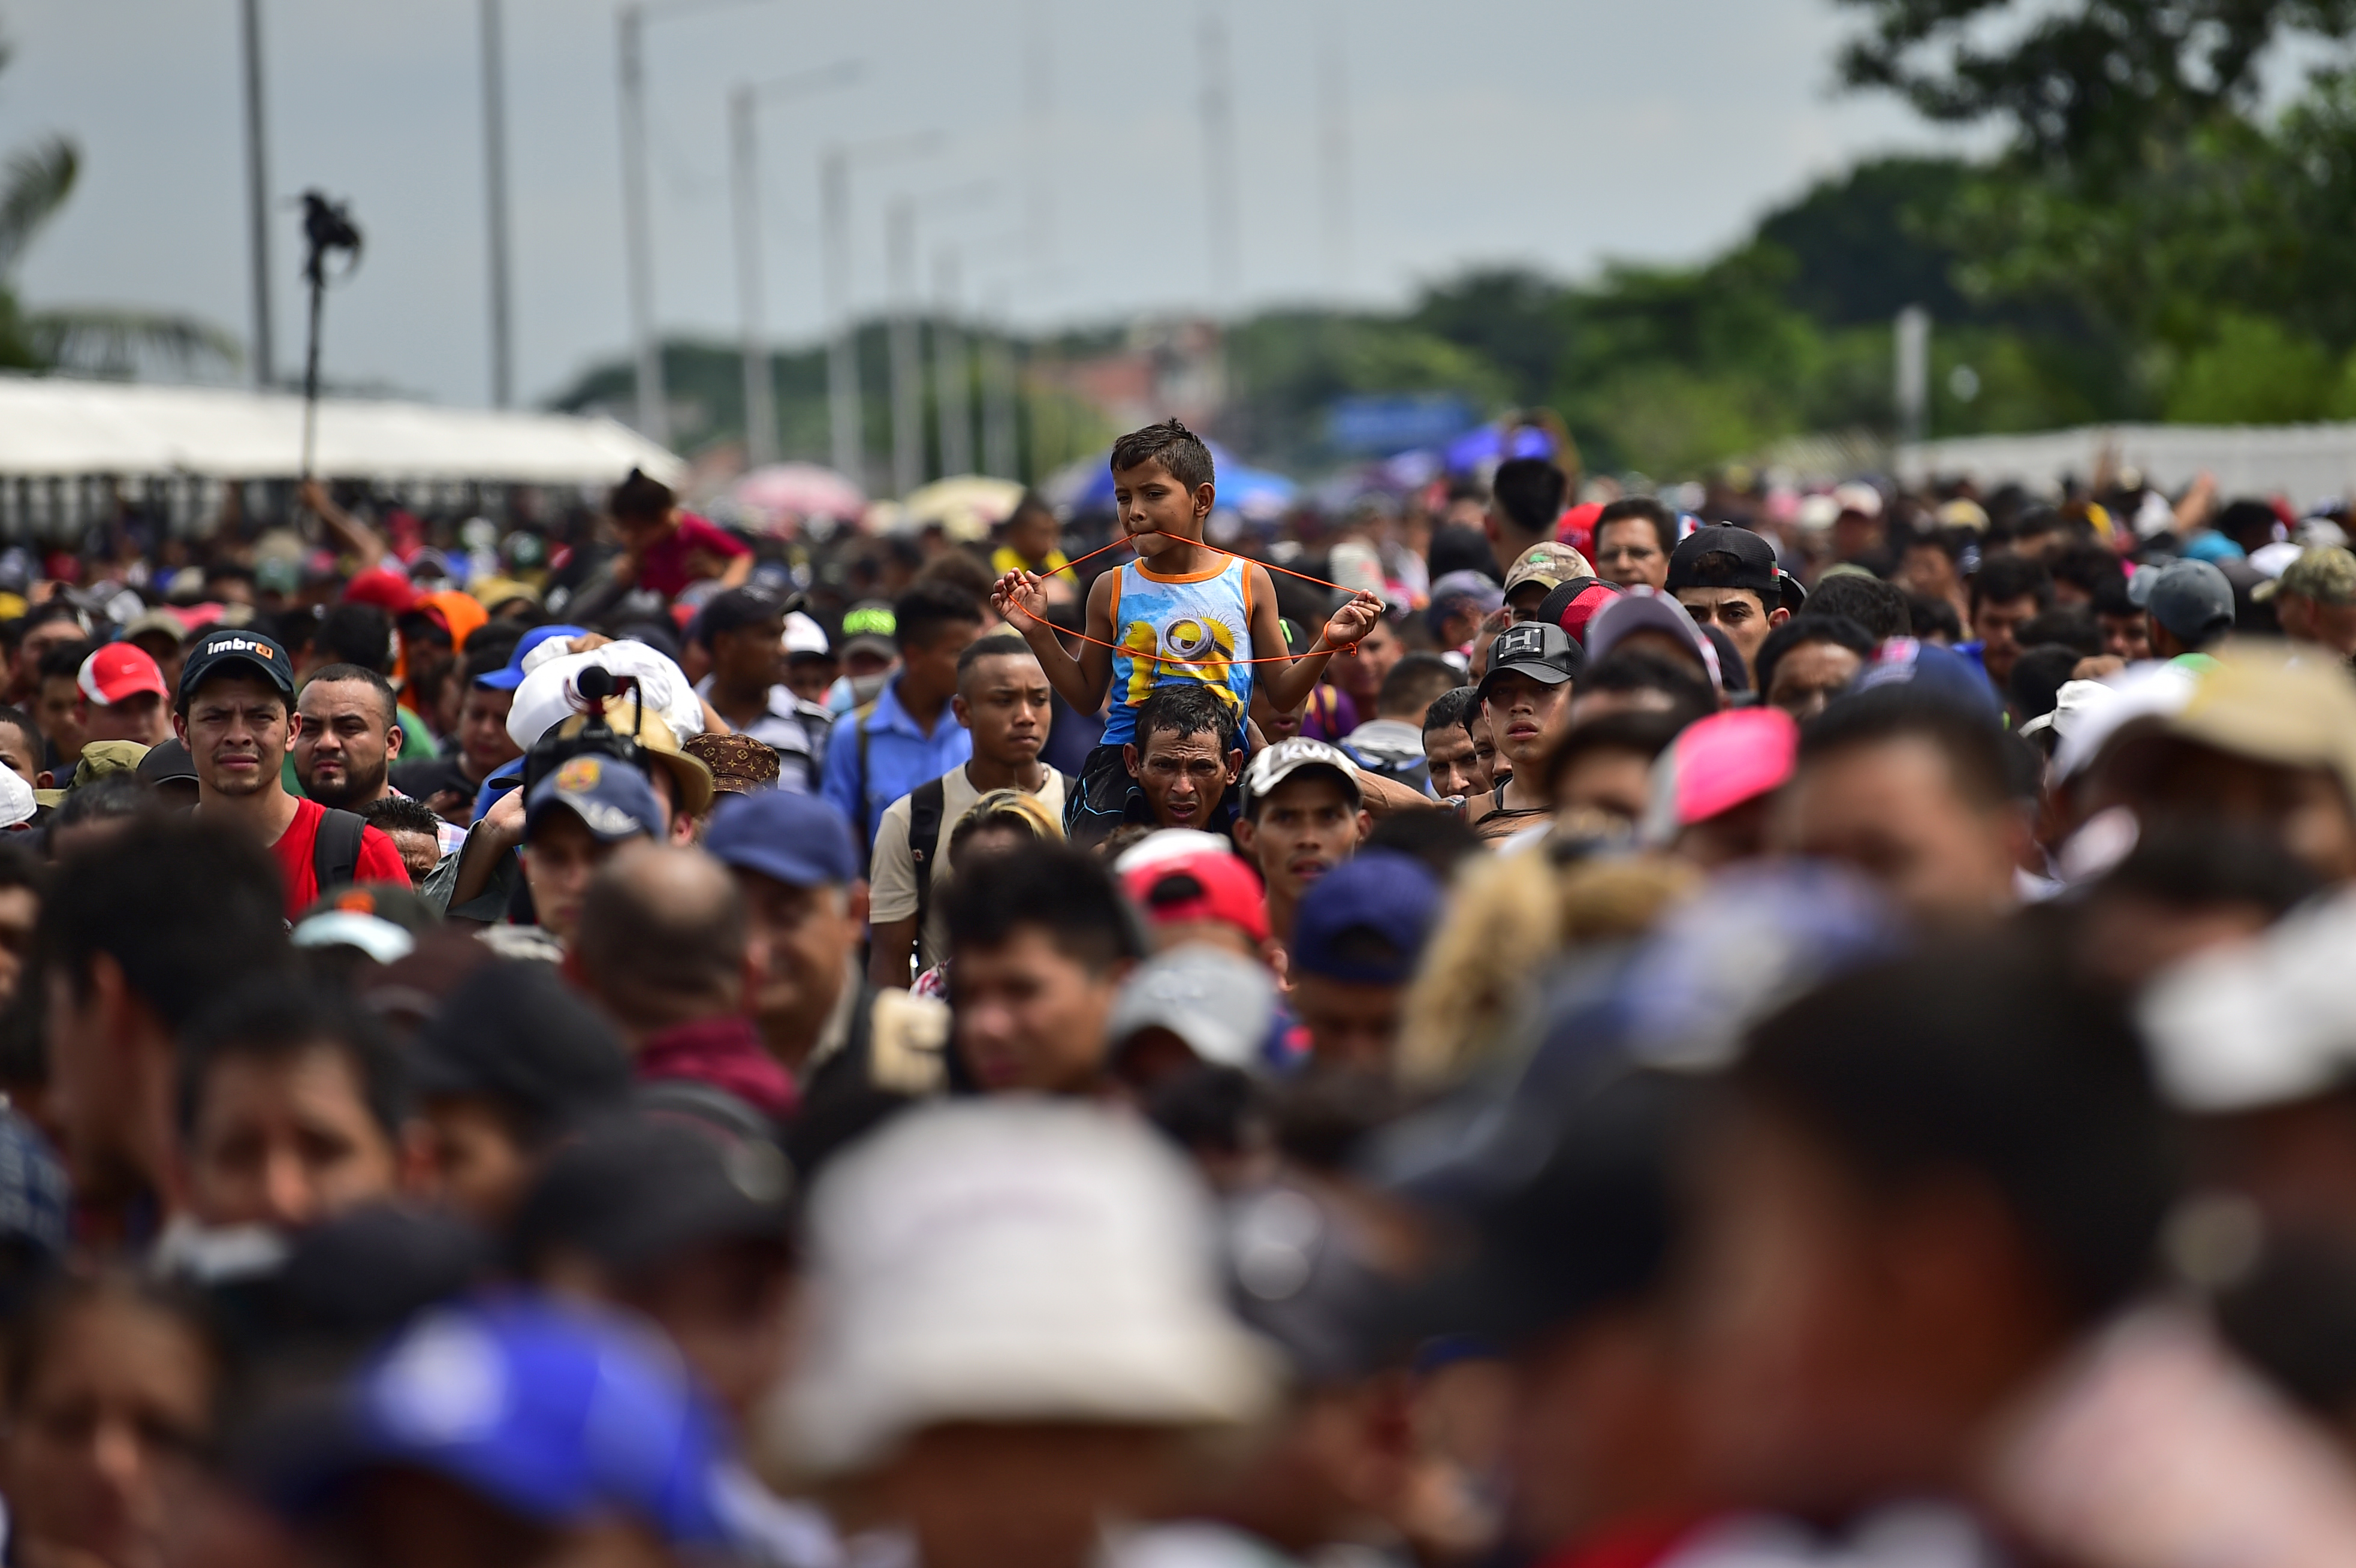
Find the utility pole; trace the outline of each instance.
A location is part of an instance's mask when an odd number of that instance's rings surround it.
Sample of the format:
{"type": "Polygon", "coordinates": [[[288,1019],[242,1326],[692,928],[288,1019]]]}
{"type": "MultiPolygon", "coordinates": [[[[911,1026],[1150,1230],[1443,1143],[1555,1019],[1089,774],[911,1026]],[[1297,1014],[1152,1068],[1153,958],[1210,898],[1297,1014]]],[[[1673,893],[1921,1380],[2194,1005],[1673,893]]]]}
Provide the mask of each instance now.
{"type": "Polygon", "coordinates": [[[637,424],[640,434],[659,446],[669,446],[668,411],[660,348],[654,319],[651,239],[644,93],[643,37],[646,8],[632,3],[617,10],[619,101],[622,141],[624,214],[629,310],[636,364],[637,424]]]}
{"type": "Polygon", "coordinates": [[[1239,275],[1239,239],[1236,188],[1236,155],[1227,38],[1224,16],[1216,0],[1204,11],[1200,35],[1202,85],[1199,103],[1205,152],[1205,211],[1213,309],[1222,313],[1234,308],[1239,275]]]}
{"type": "Polygon", "coordinates": [[[852,146],[829,145],[820,157],[824,299],[830,328],[828,380],[831,467],[863,488],[866,484],[862,412],[855,320],[851,300],[851,177],[855,166],[901,156],[921,156],[937,149],[947,139],[937,131],[883,139],[852,146]]]}
{"type": "Polygon", "coordinates": [[[1028,169],[1025,188],[1024,239],[1028,268],[1034,278],[1044,276],[1054,266],[1055,212],[1053,171],[1054,133],[1053,62],[1048,0],[1033,0],[1029,14],[1024,56],[1024,89],[1028,169]]]}
{"type": "Polygon", "coordinates": [[[958,323],[959,268],[958,252],[949,246],[936,252],[934,265],[935,309],[933,329],[937,418],[942,476],[963,475],[973,471],[970,372],[964,336],[958,323]]]}
{"type": "Polygon", "coordinates": [[[763,252],[758,176],[758,109],[762,101],[788,99],[848,82],[861,71],[860,63],[846,61],[819,70],[804,72],[765,84],[739,83],[730,98],[732,186],[735,231],[747,467],[757,467],[775,461],[777,456],[776,407],[765,317],[763,252]]]}
{"type": "Polygon", "coordinates": [[[1929,348],[1932,322],[1929,311],[1919,306],[1909,306],[1898,314],[1895,324],[1895,403],[1901,442],[1917,443],[1923,438],[1928,404],[1929,348]]]}
{"type": "Polygon", "coordinates": [[[1325,285],[1329,295],[1338,296],[1347,290],[1352,258],[1351,156],[1344,13],[1328,12],[1320,19],[1323,32],[1318,77],[1321,123],[1320,164],[1325,260],[1325,285]]]}
{"type": "Polygon", "coordinates": [[[252,321],[252,363],[254,385],[265,391],[274,383],[274,353],[272,315],[268,188],[260,0],[241,0],[243,75],[249,217],[249,252],[252,321]]]}
{"type": "Polygon", "coordinates": [[[1010,480],[1020,478],[1017,438],[1015,368],[1006,329],[1002,297],[988,311],[989,325],[980,342],[984,402],[982,471],[1010,480]]]}
{"type": "Polygon", "coordinates": [[[889,365],[892,415],[893,482],[895,495],[903,499],[924,482],[924,399],[915,269],[915,214],[913,202],[905,197],[895,199],[887,209],[886,236],[888,285],[892,297],[889,328],[889,365]]]}
{"type": "Polygon", "coordinates": [[[507,169],[502,15],[503,0],[481,0],[484,137],[486,181],[491,388],[494,407],[509,408],[513,400],[513,349],[510,306],[509,189],[507,169]]]}

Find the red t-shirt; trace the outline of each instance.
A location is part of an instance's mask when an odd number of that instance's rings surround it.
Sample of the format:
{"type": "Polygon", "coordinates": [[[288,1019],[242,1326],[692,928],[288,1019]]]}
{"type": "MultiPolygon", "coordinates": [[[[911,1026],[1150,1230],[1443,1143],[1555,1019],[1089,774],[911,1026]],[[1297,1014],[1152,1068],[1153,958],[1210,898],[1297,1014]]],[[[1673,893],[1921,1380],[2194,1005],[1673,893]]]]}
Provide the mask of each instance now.
{"type": "MultiPolygon", "coordinates": [[[[315,800],[298,799],[295,817],[273,847],[285,884],[288,918],[295,918],[317,900],[320,893],[314,861],[316,839],[327,809],[315,800]]],[[[354,880],[359,883],[390,883],[404,887],[410,886],[409,873],[399,851],[388,836],[374,826],[365,826],[362,834],[354,880]]]]}
{"type": "Polygon", "coordinates": [[[648,550],[636,577],[637,585],[672,597],[695,580],[691,558],[700,553],[716,555],[724,562],[751,553],[748,546],[699,516],[682,512],[677,527],[648,550]]]}

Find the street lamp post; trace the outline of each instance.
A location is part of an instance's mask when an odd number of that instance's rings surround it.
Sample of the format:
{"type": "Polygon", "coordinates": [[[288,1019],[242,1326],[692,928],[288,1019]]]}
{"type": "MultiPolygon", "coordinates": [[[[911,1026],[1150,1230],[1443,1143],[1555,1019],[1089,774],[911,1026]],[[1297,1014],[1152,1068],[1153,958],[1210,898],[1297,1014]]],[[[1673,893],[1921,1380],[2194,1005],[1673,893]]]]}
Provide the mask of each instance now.
{"type": "Polygon", "coordinates": [[[943,476],[966,474],[973,470],[970,371],[964,336],[958,323],[959,266],[958,251],[946,245],[936,252],[934,266],[935,307],[933,342],[940,461],[943,476]]]}
{"type": "Polygon", "coordinates": [[[851,176],[855,168],[901,156],[923,156],[937,149],[947,140],[940,132],[931,131],[850,145],[833,145],[823,150],[820,161],[824,300],[830,328],[828,372],[831,465],[838,472],[863,486],[866,481],[855,320],[850,300],[851,231],[851,176]]]}
{"type": "Polygon", "coordinates": [[[509,407],[513,397],[513,354],[509,282],[509,236],[504,88],[502,0],[481,0],[481,16],[489,315],[492,398],[495,407],[509,407]]]}

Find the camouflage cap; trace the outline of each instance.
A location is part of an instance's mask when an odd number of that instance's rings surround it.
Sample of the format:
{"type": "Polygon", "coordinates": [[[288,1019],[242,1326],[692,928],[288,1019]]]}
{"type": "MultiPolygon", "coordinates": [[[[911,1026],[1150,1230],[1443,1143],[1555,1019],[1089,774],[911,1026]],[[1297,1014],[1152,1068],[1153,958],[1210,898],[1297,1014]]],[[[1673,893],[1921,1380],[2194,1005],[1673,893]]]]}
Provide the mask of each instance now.
{"type": "Polygon", "coordinates": [[[2306,549],[2283,572],[2276,585],[2276,594],[2297,594],[2322,604],[2341,605],[2356,603],[2356,553],[2338,546],[2321,546],[2306,549]]]}
{"type": "Polygon", "coordinates": [[[1516,559],[1502,588],[1506,596],[1526,583],[1539,583],[1550,590],[1565,582],[1596,575],[1587,560],[1575,547],[1557,542],[1545,542],[1532,546],[1516,559]]]}

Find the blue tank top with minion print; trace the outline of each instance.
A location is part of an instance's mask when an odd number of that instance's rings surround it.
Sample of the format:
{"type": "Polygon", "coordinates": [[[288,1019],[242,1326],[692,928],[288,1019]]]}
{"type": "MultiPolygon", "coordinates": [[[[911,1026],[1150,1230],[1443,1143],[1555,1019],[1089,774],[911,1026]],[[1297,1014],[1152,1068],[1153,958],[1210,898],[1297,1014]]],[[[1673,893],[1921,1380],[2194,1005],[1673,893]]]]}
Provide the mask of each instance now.
{"type": "Polygon", "coordinates": [[[1213,570],[1179,576],[1155,575],[1141,563],[1126,564],[1118,573],[1110,618],[1117,650],[1111,660],[1111,704],[1101,744],[1116,746],[1134,741],[1137,710],[1156,687],[1186,681],[1203,684],[1226,697],[1241,733],[1254,684],[1251,650],[1249,562],[1231,556],[1213,570]],[[1188,663],[1182,660],[1227,660],[1220,663],[1188,663]]]}

